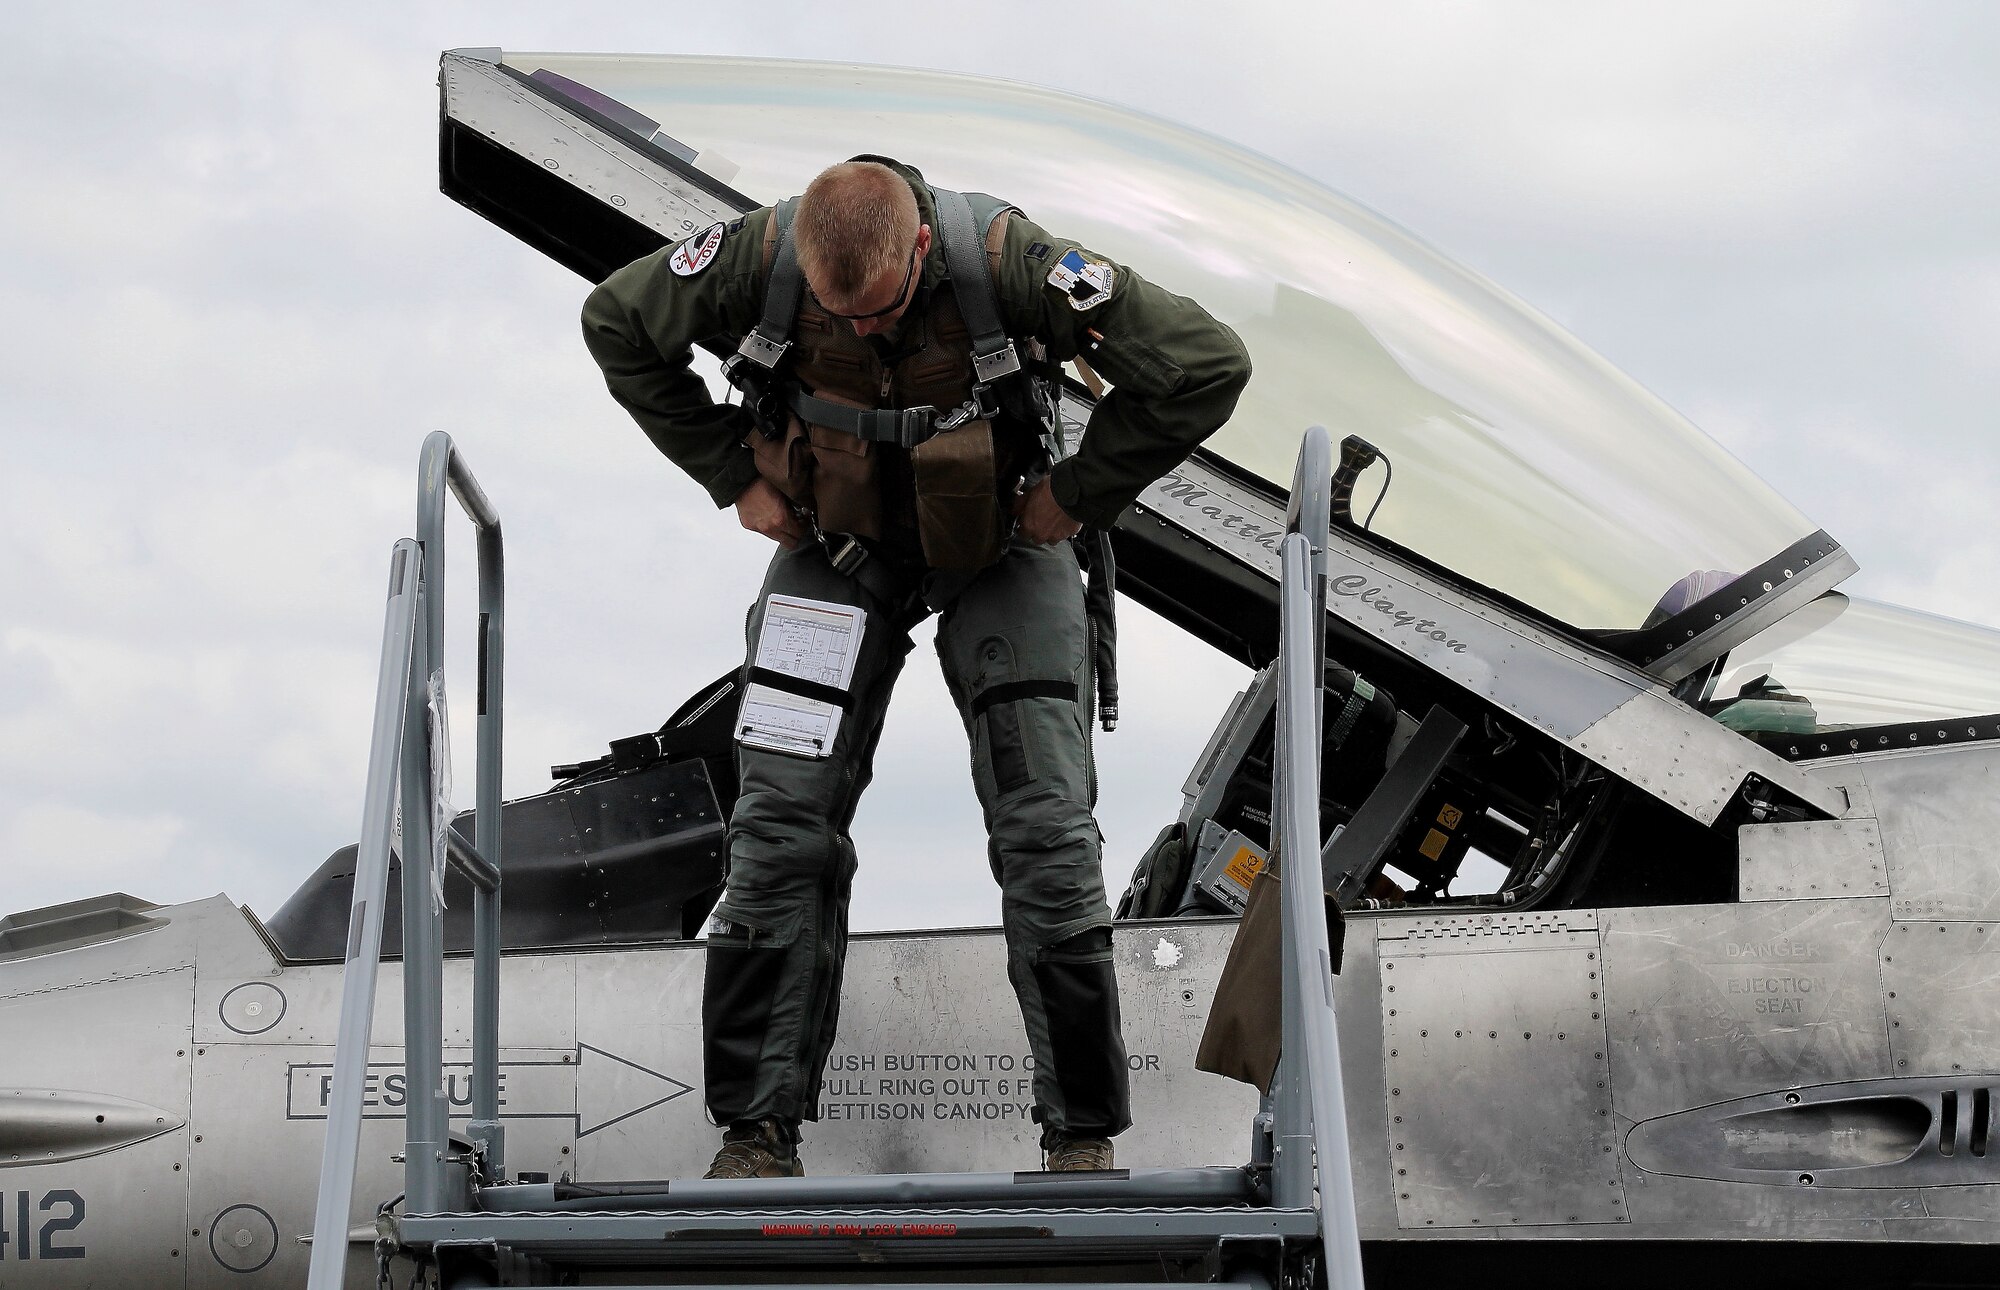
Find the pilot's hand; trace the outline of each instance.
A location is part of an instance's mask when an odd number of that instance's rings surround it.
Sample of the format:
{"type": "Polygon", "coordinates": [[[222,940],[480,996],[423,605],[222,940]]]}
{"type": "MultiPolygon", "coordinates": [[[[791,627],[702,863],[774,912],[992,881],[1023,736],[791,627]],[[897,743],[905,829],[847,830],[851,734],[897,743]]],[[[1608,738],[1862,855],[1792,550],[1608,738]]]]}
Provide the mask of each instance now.
{"type": "Polygon", "coordinates": [[[805,536],[804,528],[787,498],[765,479],[760,477],[753,480],[738,496],[734,504],[742,527],[770,538],[788,550],[794,549],[805,536]]]}
{"type": "Polygon", "coordinates": [[[1045,546],[1067,540],[1079,532],[1083,526],[1067,514],[1054,498],[1049,476],[1044,475],[1031,489],[1015,498],[1012,510],[1018,521],[1017,533],[1035,546],[1045,546]]]}

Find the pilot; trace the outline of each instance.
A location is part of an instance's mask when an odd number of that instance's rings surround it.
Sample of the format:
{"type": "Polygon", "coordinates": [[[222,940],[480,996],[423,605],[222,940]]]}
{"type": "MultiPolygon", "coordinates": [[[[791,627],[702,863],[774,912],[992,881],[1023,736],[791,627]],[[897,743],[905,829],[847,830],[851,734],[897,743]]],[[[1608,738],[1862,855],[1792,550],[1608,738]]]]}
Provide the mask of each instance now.
{"type": "Polygon", "coordinates": [[[938,612],[937,655],[966,729],[1001,902],[1008,968],[1036,1065],[1033,1094],[1047,1170],[1110,1169],[1113,1137],[1130,1125],[1128,1080],[1101,867],[1090,737],[1094,647],[1074,539],[1085,524],[1107,529],[1143,487],[1173,467],[1229,417],[1251,371],[1240,339],[1201,308],[991,198],[931,188],[913,167],[866,156],[824,170],[798,198],[698,232],[614,272],[584,304],[584,338],[612,393],[659,449],[750,529],[778,544],[748,623],[749,679],[781,703],[839,717],[828,748],[743,709],[736,752],[741,786],[730,823],[727,886],[708,926],[703,1010],[706,1105],[725,1134],[709,1178],[800,1176],[799,1123],[816,1117],[822,1071],[834,1039],[855,854],[848,832],[915,624],[938,612]],[[835,686],[759,665],[761,638],[774,595],[861,609],[863,625],[851,675],[835,686]],[[1052,412],[1059,363],[1079,357],[1110,381],[1075,454],[1063,459],[1052,412]],[[738,347],[724,369],[743,401],[719,404],[689,365],[692,343],[738,347]]]}

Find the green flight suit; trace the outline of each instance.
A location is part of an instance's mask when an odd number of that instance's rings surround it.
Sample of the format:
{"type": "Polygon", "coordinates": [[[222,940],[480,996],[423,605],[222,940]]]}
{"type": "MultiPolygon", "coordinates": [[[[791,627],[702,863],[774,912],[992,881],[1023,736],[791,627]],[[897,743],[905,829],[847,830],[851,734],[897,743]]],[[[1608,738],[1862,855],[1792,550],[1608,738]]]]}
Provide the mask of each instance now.
{"type": "MultiPolygon", "coordinates": [[[[1129,1125],[1126,1063],[1119,1027],[1090,757],[1091,651],[1080,576],[1069,544],[1038,548],[1016,539],[1001,559],[944,595],[909,550],[879,550],[870,584],[838,572],[812,543],[775,556],[750,617],[748,643],[753,657],[767,596],[774,592],[863,606],[869,617],[845,715],[830,756],[814,760],[738,745],[740,792],[730,824],[730,876],[710,930],[704,1021],[707,1106],[717,1122],[816,1119],[820,1074],[834,1038],[854,855],[846,831],[867,782],[890,693],[926,599],[940,606],[939,660],[972,742],[974,782],[989,832],[989,861],[1001,889],[1009,968],[1036,1063],[1035,1101],[1043,1125],[1078,1136],[1111,1136],[1129,1125]]],[[[1015,339],[1038,338],[1056,363],[1080,355],[1115,386],[1096,406],[1078,452],[1053,467],[1051,488],[1062,509],[1086,525],[1109,526],[1134,497],[1226,420],[1249,376],[1248,358],[1235,335],[1200,308],[1116,264],[1110,297],[1082,311],[1048,277],[1071,243],[1018,216],[1010,221],[993,281],[1002,323],[1015,339]]],[[[730,224],[713,259],[688,276],[673,271],[669,246],[614,273],[586,301],[584,337],[613,394],[660,449],[726,507],[757,477],[743,409],[717,403],[688,365],[692,343],[719,338],[732,348],[762,315],[765,208],[730,224]]],[[[878,350],[889,363],[946,275],[942,239],[934,239],[911,308],[878,350]]],[[[934,206],[919,174],[897,166],[917,195],[921,220],[937,229],[934,206]]]]}

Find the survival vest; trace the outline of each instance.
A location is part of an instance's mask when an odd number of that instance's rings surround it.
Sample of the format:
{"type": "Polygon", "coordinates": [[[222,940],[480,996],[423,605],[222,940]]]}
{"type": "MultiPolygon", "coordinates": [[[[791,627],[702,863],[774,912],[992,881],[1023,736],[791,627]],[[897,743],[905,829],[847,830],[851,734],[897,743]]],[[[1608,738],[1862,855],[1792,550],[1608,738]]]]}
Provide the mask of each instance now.
{"type": "Polygon", "coordinates": [[[742,393],[756,428],[747,438],[762,476],[807,513],[822,532],[871,539],[915,528],[927,566],[966,572],[990,565],[1003,554],[1012,524],[1007,504],[1017,484],[1060,451],[1054,370],[1036,346],[1025,356],[1001,324],[991,268],[1014,208],[990,196],[931,188],[947,273],[914,322],[923,329],[917,350],[887,364],[874,345],[820,307],[806,290],[791,234],[796,197],[776,206],[765,230],[763,316],[722,368],[725,378],[742,393]]]}

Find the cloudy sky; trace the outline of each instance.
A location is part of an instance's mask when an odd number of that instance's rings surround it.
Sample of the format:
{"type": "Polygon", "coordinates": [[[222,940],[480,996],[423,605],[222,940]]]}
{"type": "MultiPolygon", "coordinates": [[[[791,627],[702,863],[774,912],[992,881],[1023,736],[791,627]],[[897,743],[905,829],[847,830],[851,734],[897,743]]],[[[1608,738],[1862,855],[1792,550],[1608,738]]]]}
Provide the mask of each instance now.
{"type": "MultiPolygon", "coordinates": [[[[1850,590],[1998,624],[2000,245],[2000,10],[1988,5],[1710,4],[1086,5],[1019,0],[973,27],[929,3],[754,5],[12,5],[0,21],[12,58],[0,95],[0,675],[0,913],[120,888],[163,904],[224,891],[268,915],[318,862],[356,833],[389,544],[412,528],[416,450],[429,429],[453,432],[506,518],[509,547],[509,796],[546,787],[545,768],[658,724],[694,688],[737,664],[739,618],[767,552],[659,458],[610,402],[576,335],[583,283],[437,194],[435,58],[446,47],[757,55],[935,66],[1054,85],[1192,124],[1275,156],[1389,216],[1543,310],[1691,417],[1848,545],[1863,567],[1850,590]]],[[[997,917],[956,720],[922,645],[904,682],[856,835],[864,858],[854,920],[866,928],[987,922],[997,917]]],[[[1100,746],[1111,889],[1178,804],[1178,785],[1241,671],[1126,607],[1126,727],[1100,746]]],[[[469,694],[470,545],[461,529],[452,572],[456,676],[469,694]]],[[[460,720],[459,799],[471,799],[470,720],[460,720]]]]}

